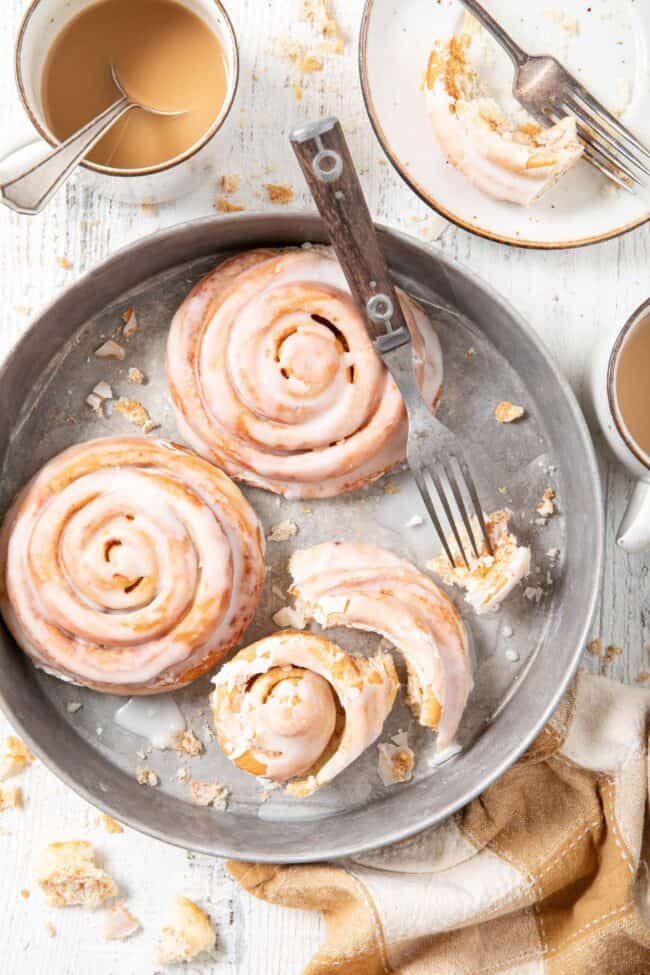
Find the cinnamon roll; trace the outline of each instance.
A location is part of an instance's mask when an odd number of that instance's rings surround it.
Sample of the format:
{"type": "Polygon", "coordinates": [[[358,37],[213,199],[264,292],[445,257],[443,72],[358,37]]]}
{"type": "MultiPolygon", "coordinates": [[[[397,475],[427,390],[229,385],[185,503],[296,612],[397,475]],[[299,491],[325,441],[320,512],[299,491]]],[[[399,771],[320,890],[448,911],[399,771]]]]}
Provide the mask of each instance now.
{"type": "Polygon", "coordinates": [[[166,441],[118,437],[96,440],[71,447],[48,462],[25,487],[6,516],[0,534],[0,609],[17,642],[39,667],[59,677],[109,693],[153,694],[184,686],[218,663],[243,634],[257,606],[264,578],[263,536],[257,518],[237,487],[226,475],[189,451],[166,441]]]}
{"type": "Polygon", "coordinates": [[[290,561],[290,570],[293,580],[291,591],[297,598],[305,618],[317,620],[323,627],[344,626],[377,632],[390,641],[403,656],[407,666],[409,704],[423,726],[438,729],[437,750],[441,751],[450,744],[458,728],[472,686],[471,667],[466,629],[452,602],[431,580],[408,562],[377,546],[352,543],[324,543],[294,553],[290,561]]]}
{"type": "MultiPolygon", "coordinates": [[[[372,481],[404,460],[407,428],[405,409],[398,389],[375,352],[365,327],[363,316],[352,297],[341,268],[326,248],[278,251],[258,250],[244,253],[221,264],[195,287],[176,313],[169,334],[167,357],[168,381],[178,429],[191,446],[235,478],[295,499],[334,496],[372,481]]],[[[438,398],[442,376],[441,349],[434,335],[427,353],[434,363],[429,387],[432,406],[438,398]]],[[[428,319],[417,305],[402,292],[401,299],[405,314],[422,332],[431,332],[428,319]]]]}
{"type": "Polygon", "coordinates": [[[284,631],[267,637],[244,649],[222,667],[214,679],[215,688],[210,701],[219,742],[230,759],[242,770],[286,785],[286,792],[304,798],[330,781],[353,762],[380,735],[385,720],[392,707],[399,685],[392,659],[387,653],[368,658],[350,655],[320,635],[295,631],[284,631]]]}

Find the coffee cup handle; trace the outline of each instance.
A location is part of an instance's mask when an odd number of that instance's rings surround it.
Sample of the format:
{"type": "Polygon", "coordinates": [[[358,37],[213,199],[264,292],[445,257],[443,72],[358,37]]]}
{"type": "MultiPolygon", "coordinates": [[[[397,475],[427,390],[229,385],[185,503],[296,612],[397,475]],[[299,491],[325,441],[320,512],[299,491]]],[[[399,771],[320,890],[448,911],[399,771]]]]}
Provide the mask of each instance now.
{"type": "Polygon", "coordinates": [[[640,480],[636,485],[619,529],[617,537],[617,544],[629,553],[637,553],[650,548],[650,483],[640,480]]]}
{"type": "Polygon", "coordinates": [[[27,165],[34,164],[44,157],[51,148],[45,140],[40,136],[35,128],[27,118],[12,120],[11,131],[11,144],[0,144],[0,182],[7,182],[24,170],[27,165]]]}

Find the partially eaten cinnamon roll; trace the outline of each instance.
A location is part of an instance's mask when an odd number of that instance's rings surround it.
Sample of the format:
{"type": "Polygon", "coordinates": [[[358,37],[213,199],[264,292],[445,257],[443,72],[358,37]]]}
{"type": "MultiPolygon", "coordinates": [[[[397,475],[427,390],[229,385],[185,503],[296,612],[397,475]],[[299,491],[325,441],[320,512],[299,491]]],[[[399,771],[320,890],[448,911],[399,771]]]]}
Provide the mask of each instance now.
{"type": "Polygon", "coordinates": [[[529,118],[517,120],[508,115],[492,97],[472,58],[476,46],[477,32],[462,30],[447,42],[437,41],[430,55],[424,82],[431,125],[446,158],[482,192],[501,200],[523,205],[532,204],[552,187],[583,155],[583,147],[577,136],[575,119],[568,116],[549,128],[544,128],[529,118]]]}
{"type": "MultiPolygon", "coordinates": [[[[182,435],[193,448],[237,479],[292,498],[331,497],[364,485],[401,463],[405,458],[407,419],[399,390],[372,347],[360,310],[352,297],[341,268],[328,249],[254,250],[225,261],[196,286],[176,313],[168,337],[167,374],[176,420],[182,435]]],[[[430,366],[427,386],[433,407],[437,403],[442,377],[442,359],[438,342],[432,333],[427,350],[430,366]]],[[[423,318],[421,331],[431,333],[428,319],[414,301],[400,294],[407,320],[423,318]]]]}
{"type": "Polygon", "coordinates": [[[293,582],[291,591],[297,598],[306,619],[313,618],[324,627],[345,626],[377,632],[389,640],[404,657],[408,672],[408,700],[421,724],[438,730],[437,750],[441,751],[449,745],[456,733],[472,686],[471,668],[466,629],[452,602],[432,581],[408,562],[377,546],[352,543],[326,543],[295,552],[289,564],[293,582]]]}
{"type": "Polygon", "coordinates": [[[390,654],[379,654],[370,658],[351,655],[323,637],[304,632],[284,631],[265,638],[238,652],[234,658],[224,665],[214,679],[215,688],[210,700],[218,739],[226,754],[242,770],[285,785],[287,793],[304,798],[330,781],[353,762],[379,735],[395,699],[399,684],[390,654]]]}

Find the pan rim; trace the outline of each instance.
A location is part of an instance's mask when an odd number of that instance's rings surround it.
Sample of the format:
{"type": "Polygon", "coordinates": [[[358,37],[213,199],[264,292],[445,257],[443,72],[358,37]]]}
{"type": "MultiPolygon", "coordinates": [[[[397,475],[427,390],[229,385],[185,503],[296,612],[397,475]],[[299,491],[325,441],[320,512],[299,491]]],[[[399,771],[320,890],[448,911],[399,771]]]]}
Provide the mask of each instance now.
{"type": "MultiPolygon", "coordinates": [[[[594,448],[583,416],[571,387],[555,364],[546,347],[511,304],[471,270],[408,235],[377,224],[380,240],[405,250],[418,251],[426,261],[433,262],[479,289],[489,303],[498,305],[520,331],[530,347],[552,373],[572,417],[585,457],[585,496],[590,488],[592,534],[584,622],[576,627],[574,648],[565,656],[563,673],[528,727],[489,769],[458,797],[438,806],[435,812],[399,823],[387,815],[384,827],[364,841],[347,842],[341,828],[336,842],[313,840],[302,848],[278,850],[264,840],[278,827],[287,831],[287,824],[259,820],[262,841],[243,849],[231,843],[185,839],[172,829],[162,829],[120,808],[106,795],[100,795],[86,786],[81,775],[60,762],[45,744],[33,737],[28,713],[20,714],[10,682],[0,684],[0,708],[46,766],[59,778],[91,804],[140,831],[167,843],[211,855],[269,863],[310,862],[348,857],[400,841],[449,817],[486,789],[510,767],[537,736],[556,707],[576,671],[598,598],[604,550],[604,523],[601,485],[594,448]]],[[[23,355],[62,305],[91,289],[98,274],[109,277],[125,266],[137,267],[138,257],[156,250],[171,254],[165,245],[194,234],[212,236],[214,245],[202,252],[203,256],[229,248],[218,240],[228,232],[242,237],[241,247],[247,246],[246,233],[267,231],[267,241],[278,240],[278,222],[284,226],[283,234],[308,240],[326,239],[320,218],[305,211],[290,211],[283,214],[253,212],[203,218],[179,224],[143,238],[120,249],[94,269],[86,273],[42,310],[0,364],[0,388],[16,360],[23,355]]],[[[135,276],[134,283],[118,284],[120,291],[182,262],[175,258],[153,272],[135,276]]],[[[367,815],[367,809],[357,809],[333,818],[340,821],[367,815]]],[[[521,680],[516,698],[529,678],[528,673],[521,680]]],[[[192,253],[186,260],[201,257],[201,253],[192,253]]],[[[388,801],[382,799],[376,805],[379,809],[388,801]]],[[[312,827],[325,820],[310,821],[312,827]]],[[[79,739],[91,752],[92,746],[79,739]]],[[[72,335],[79,322],[68,331],[72,335]]]]}

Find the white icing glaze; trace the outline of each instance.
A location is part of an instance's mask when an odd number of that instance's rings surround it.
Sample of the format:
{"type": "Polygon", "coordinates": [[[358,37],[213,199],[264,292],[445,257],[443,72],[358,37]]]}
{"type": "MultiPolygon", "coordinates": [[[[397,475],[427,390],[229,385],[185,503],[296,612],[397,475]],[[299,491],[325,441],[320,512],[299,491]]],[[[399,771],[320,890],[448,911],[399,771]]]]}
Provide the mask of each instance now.
{"type": "Polygon", "coordinates": [[[386,655],[370,659],[350,656],[322,637],[302,632],[286,631],[269,637],[239,652],[213,679],[215,686],[211,701],[218,737],[227,755],[243,767],[274,781],[285,782],[304,776],[302,781],[293,781],[288,790],[305,796],[335,777],[378,737],[396,695],[398,683],[391,658],[386,655]],[[337,719],[338,707],[346,714],[342,729],[337,719]]]}
{"type": "Polygon", "coordinates": [[[53,458],[27,485],[4,520],[0,540],[0,568],[6,589],[0,598],[3,615],[19,644],[41,665],[59,676],[117,693],[152,692],[183,684],[217,662],[241,635],[255,610],[264,576],[262,532],[255,515],[235,485],[223,473],[190,452],[145,438],[109,438],[78,445],[53,458]]]}
{"type": "Polygon", "coordinates": [[[441,707],[438,729],[438,749],[445,748],[456,732],[472,686],[471,670],[465,628],[453,604],[432,581],[407,562],[376,546],[350,543],[326,543],[295,552],[290,563],[293,585],[291,590],[305,605],[305,618],[315,618],[325,626],[345,626],[377,632],[392,643],[404,655],[409,671],[409,693],[416,710],[422,712],[423,705],[432,693],[441,707]]]}
{"type": "Polygon", "coordinates": [[[186,730],[186,722],[178,706],[170,695],[163,696],[131,698],[115,712],[114,721],[121,728],[133,734],[148,739],[155,749],[172,749],[178,737],[186,730]]]}
{"type": "MultiPolygon", "coordinates": [[[[248,252],[222,264],[192,291],[176,314],[169,334],[167,371],[178,428],[193,447],[239,479],[293,498],[331,496],[370,481],[405,459],[406,415],[398,389],[373,349],[364,324],[338,263],[323,249],[248,252]]],[[[430,396],[435,403],[442,378],[441,352],[436,341],[432,350],[434,386],[430,396]]],[[[402,295],[406,317],[427,320],[414,302],[402,295]]]]}

